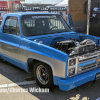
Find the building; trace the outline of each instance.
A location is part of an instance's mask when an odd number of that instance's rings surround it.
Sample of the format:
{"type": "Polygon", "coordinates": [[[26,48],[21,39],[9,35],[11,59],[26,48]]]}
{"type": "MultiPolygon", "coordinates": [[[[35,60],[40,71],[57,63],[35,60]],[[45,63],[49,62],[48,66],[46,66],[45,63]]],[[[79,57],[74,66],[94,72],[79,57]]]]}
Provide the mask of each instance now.
{"type": "Polygon", "coordinates": [[[85,4],[87,0],[69,0],[69,12],[71,15],[73,19],[76,30],[79,29],[83,31],[86,31],[87,23],[87,14],[85,12],[86,5],[85,4]]]}
{"type": "MultiPolygon", "coordinates": [[[[74,22],[75,28],[76,30],[80,29],[78,30],[82,30],[81,31],[86,33],[87,29],[87,20],[88,16],[87,18],[88,4],[88,0],[69,0],[69,12],[72,16],[74,22]]],[[[99,34],[100,32],[100,11],[98,12],[95,11],[95,13],[93,10],[96,6],[96,8],[100,8],[100,0],[91,0],[90,16],[89,34],[91,35],[100,36],[99,34]],[[95,16],[96,17],[93,17],[93,13],[95,16]]]]}
{"type": "Polygon", "coordinates": [[[10,9],[8,10],[13,9],[17,9],[19,7],[20,1],[16,0],[18,1],[14,0],[16,1],[12,0],[0,0],[0,9],[10,9]]]}
{"type": "Polygon", "coordinates": [[[16,0],[18,1],[14,0],[16,1],[12,0],[0,0],[0,20],[2,20],[4,16],[7,12],[5,11],[10,10],[18,10],[20,6],[20,1],[16,0]]]}

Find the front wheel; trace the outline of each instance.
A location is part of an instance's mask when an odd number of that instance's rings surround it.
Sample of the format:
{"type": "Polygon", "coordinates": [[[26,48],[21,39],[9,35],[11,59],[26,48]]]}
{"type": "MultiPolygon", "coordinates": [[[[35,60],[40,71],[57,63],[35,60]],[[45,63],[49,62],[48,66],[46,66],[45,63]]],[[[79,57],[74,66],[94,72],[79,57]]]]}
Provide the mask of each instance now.
{"type": "Polygon", "coordinates": [[[37,62],[34,66],[34,73],[35,79],[38,85],[42,88],[47,88],[52,89],[54,86],[53,81],[53,77],[51,68],[47,65],[41,62],[37,62]]]}

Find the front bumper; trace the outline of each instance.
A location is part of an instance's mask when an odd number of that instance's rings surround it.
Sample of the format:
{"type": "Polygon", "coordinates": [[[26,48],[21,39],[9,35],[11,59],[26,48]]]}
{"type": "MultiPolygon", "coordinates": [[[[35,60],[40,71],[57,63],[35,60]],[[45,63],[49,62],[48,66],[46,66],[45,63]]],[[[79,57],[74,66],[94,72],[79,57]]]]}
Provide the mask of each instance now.
{"type": "Polygon", "coordinates": [[[58,79],[58,85],[61,90],[66,91],[70,90],[81,85],[90,81],[94,81],[96,76],[96,74],[100,72],[100,68],[96,68],[98,69],[95,69],[91,71],[81,74],[76,76],[70,77],[67,79],[58,79]]]}

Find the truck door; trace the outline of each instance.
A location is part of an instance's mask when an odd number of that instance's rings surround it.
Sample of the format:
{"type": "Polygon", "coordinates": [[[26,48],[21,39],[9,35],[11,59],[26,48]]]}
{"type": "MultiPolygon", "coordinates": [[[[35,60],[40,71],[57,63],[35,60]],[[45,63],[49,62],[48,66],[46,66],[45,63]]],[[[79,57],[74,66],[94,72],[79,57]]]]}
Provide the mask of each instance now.
{"type": "Polygon", "coordinates": [[[15,65],[20,66],[19,59],[19,53],[20,39],[20,32],[19,27],[18,18],[13,16],[10,16],[6,18],[3,29],[2,30],[2,36],[1,43],[2,55],[1,53],[2,58],[11,63],[15,65]]]}
{"type": "Polygon", "coordinates": [[[66,17],[67,23],[70,27],[72,30],[73,31],[75,31],[74,24],[73,20],[70,13],[68,13],[66,17]]]}

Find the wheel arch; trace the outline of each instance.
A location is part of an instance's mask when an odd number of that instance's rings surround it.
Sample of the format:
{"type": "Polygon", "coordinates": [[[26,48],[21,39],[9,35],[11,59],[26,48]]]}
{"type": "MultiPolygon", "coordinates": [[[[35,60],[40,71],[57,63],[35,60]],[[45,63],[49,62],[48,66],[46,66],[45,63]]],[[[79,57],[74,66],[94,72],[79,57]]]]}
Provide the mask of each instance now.
{"type": "Polygon", "coordinates": [[[45,60],[33,57],[29,57],[27,60],[28,67],[28,71],[31,72],[32,72],[33,68],[34,68],[34,64],[37,62],[41,62],[44,63],[50,67],[52,71],[53,76],[55,72],[54,73],[54,68],[52,64],[49,62],[45,60]]]}

